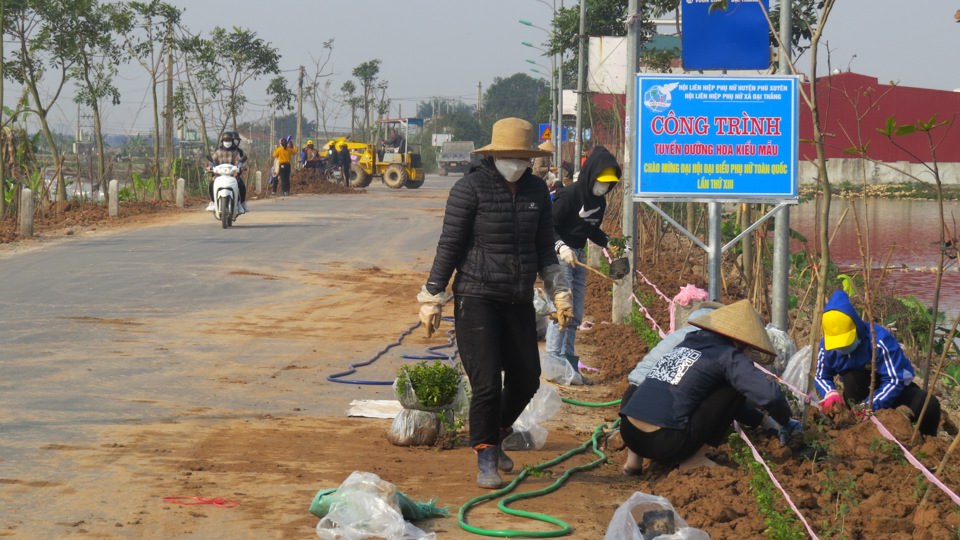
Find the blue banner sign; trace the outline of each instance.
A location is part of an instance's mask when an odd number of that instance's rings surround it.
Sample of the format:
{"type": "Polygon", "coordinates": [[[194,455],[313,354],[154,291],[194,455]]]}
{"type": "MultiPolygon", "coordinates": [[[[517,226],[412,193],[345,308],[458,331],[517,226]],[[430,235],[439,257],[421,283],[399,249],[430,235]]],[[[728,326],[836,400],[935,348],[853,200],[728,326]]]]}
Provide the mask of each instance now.
{"type": "Polygon", "coordinates": [[[768,68],[771,60],[770,49],[769,26],[763,11],[769,11],[769,0],[763,0],[763,8],[758,0],[729,0],[726,9],[718,8],[710,9],[716,0],[683,0],[682,5],[682,63],[685,70],[747,70],[752,69],[763,70],[768,68]]]}
{"type": "Polygon", "coordinates": [[[797,196],[798,115],[797,77],[711,77],[692,75],[637,74],[636,136],[634,199],[767,200],[795,200],[797,196]]]}

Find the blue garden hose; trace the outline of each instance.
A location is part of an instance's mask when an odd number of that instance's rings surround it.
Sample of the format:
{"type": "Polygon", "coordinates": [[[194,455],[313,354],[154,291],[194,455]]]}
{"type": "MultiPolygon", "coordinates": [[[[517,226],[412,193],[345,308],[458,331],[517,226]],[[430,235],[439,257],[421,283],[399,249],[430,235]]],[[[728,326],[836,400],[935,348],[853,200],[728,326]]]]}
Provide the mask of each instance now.
{"type": "MultiPolygon", "coordinates": [[[[344,379],[343,377],[349,376],[357,372],[357,368],[369,366],[384,356],[387,352],[401,344],[405,338],[421,326],[422,322],[417,322],[401,333],[396,340],[387,345],[370,358],[362,362],[350,364],[347,370],[335,373],[326,377],[327,381],[335,383],[362,385],[391,386],[394,381],[354,379],[344,379]]],[[[447,332],[448,340],[446,344],[430,347],[426,350],[430,354],[417,356],[405,355],[401,357],[409,360],[447,360],[454,363],[457,355],[456,349],[449,355],[437,352],[441,350],[456,347],[455,333],[452,329],[447,332]]],[[[444,318],[443,320],[453,322],[453,318],[444,318]]]]}

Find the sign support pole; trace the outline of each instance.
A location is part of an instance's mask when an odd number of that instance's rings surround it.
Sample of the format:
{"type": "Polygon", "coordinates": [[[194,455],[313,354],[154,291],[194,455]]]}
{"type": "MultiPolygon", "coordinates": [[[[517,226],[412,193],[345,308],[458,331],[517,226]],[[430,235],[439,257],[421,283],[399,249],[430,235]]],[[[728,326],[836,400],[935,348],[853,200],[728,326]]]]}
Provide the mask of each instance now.
{"type": "Polygon", "coordinates": [[[636,222],[637,208],[633,198],[637,178],[633,164],[636,150],[636,123],[637,99],[637,89],[636,72],[638,64],[639,32],[638,25],[639,21],[638,0],[629,0],[627,12],[627,75],[625,115],[625,145],[623,157],[623,176],[620,182],[623,196],[622,213],[622,235],[630,237],[629,244],[632,248],[628,253],[630,264],[630,273],[613,285],[612,313],[611,318],[613,323],[620,324],[629,316],[632,310],[631,296],[633,292],[635,281],[635,271],[637,267],[637,254],[638,236],[636,222]]]}
{"type": "MultiPolygon", "coordinates": [[[[771,321],[779,330],[788,331],[790,253],[789,252],[790,211],[789,207],[784,207],[775,217],[775,237],[773,264],[773,292],[771,321]]],[[[791,74],[790,63],[791,51],[789,46],[791,42],[792,12],[792,0],[781,0],[780,33],[781,41],[788,47],[779,51],[779,69],[781,74],[791,74]]]]}
{"type": "Polygon", "coordinates": [[[709,274],[708,293],[711,301],[720,301],[721,286],[722,238],[721,234],[722,224],[722,207],[720,202],[709,202],[708,207],[709,237],[708,268],[709,274]]]}

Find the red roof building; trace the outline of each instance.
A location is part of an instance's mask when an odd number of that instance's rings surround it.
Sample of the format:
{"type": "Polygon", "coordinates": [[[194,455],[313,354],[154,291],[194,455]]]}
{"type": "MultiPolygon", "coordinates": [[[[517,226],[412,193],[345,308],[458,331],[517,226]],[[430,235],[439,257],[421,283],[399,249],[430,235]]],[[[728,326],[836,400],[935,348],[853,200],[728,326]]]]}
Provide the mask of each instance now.
{"type": "MultiPolygon", "coordinates": [[[[846,149],[867,145],[867,158],[885,162],[912,162],[929,161],[932,155],[925,135],[918,133],[894,138],[908,151],[900,150],[876,130],[885,127],[889,117],[894,117],[898,125],[928,121],[935,116],[941,121],[955,122],[960,111],[960,92],[917,88],[891,84],[882,84],[874,77],[848,72],[818,78],[817,83],[821,128],[826,137],[826,158],[857,158],[846,149]]],[[[934,143],[938,142],[937,159],[941,162],[960,163],[960,126],[947,126],[933,131],[934,143]]],[[[813,124],[807,103],[800,99],[800,141],[813,139],[813,124]]],[[[800,161],[814,160],[816,156],[814,144],[800,142],[800,161]]]]}

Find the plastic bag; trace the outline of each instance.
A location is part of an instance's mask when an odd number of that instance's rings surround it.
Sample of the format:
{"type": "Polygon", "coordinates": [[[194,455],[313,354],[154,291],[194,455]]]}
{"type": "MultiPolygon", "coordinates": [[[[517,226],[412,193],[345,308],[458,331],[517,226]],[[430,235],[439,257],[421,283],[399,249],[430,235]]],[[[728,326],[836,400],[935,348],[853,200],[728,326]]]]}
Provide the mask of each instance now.
{"type": "Polygon", "coordinates": [[[572,366],[566,359],[555,356],[548,353],[541,353],[540,358],[541,372],[546,380],[567,386],[574,385],[582,385],[582,377],[572,366]]]}
{"type": "Polygon", "coordinates": [[[371,540],[375,539],[396,540],[435,540],[436,536],[432,533],[428,534],[409,523],[405,522],[397,502],[397,491],[393,484],[383,481],[376,474],[354,471],[337,489],[330,497],[335,497],[326,516],[320,520],[316,528],[318,536],[325,540],[371,540]]]}
{"type": "Polygon", "coordinates": [[[628,500],[615,511],[604,538],[606,540],[709,540],[709,535],[701,530],[688,527],[686,522],[679,516],[670,502],[665,498],[636,491],[628,500]]]}
{"type": "Polygon", "coordinates": [[[550,312],[550,306],[545,292],[539,288],[534,288],[534,298],[533,302],[536,315],[536,324],[538,341],[542,341],[545,339],[548,322],[548,316],[550,312]]]}
{"type": "Polygon", "coordinates": [[[505,450],[536,450],[543,447],[547,439],[548,431],[540,424],[555,416],[562,406],[562,401],[554,386],[541,384],[537,392],[512,427],[514,432],[505,438],[502,445],[505,450]]]}
{"type": "MultiPolygon", "coordinates": [[[[792,355],[785,369],[781,378],[787,383],[806,393],[809,392],[808,386],[810,369],[812,358],[810,345],[805,345],[801,350],[792,355]]],[[[790,396],[794,395],[791,392],[790,396]]]]}
{"type": "Polygon", "coordinates": [[[777,328],[772,324],[766,325],[766,331],[772,343],[777,356],[773,363],[774,371],[778,374],[782,374],[792,356],[797,352],[796,345],[786,332],[777,328]]]}
{"type": "Polygon", "coordinates": [[[437,413],[412,409],[403,409],[394,420],[387,433],[387,438],[390,443],[399,446],[433,446],[440,434],[440,424],[437,413]]]}

